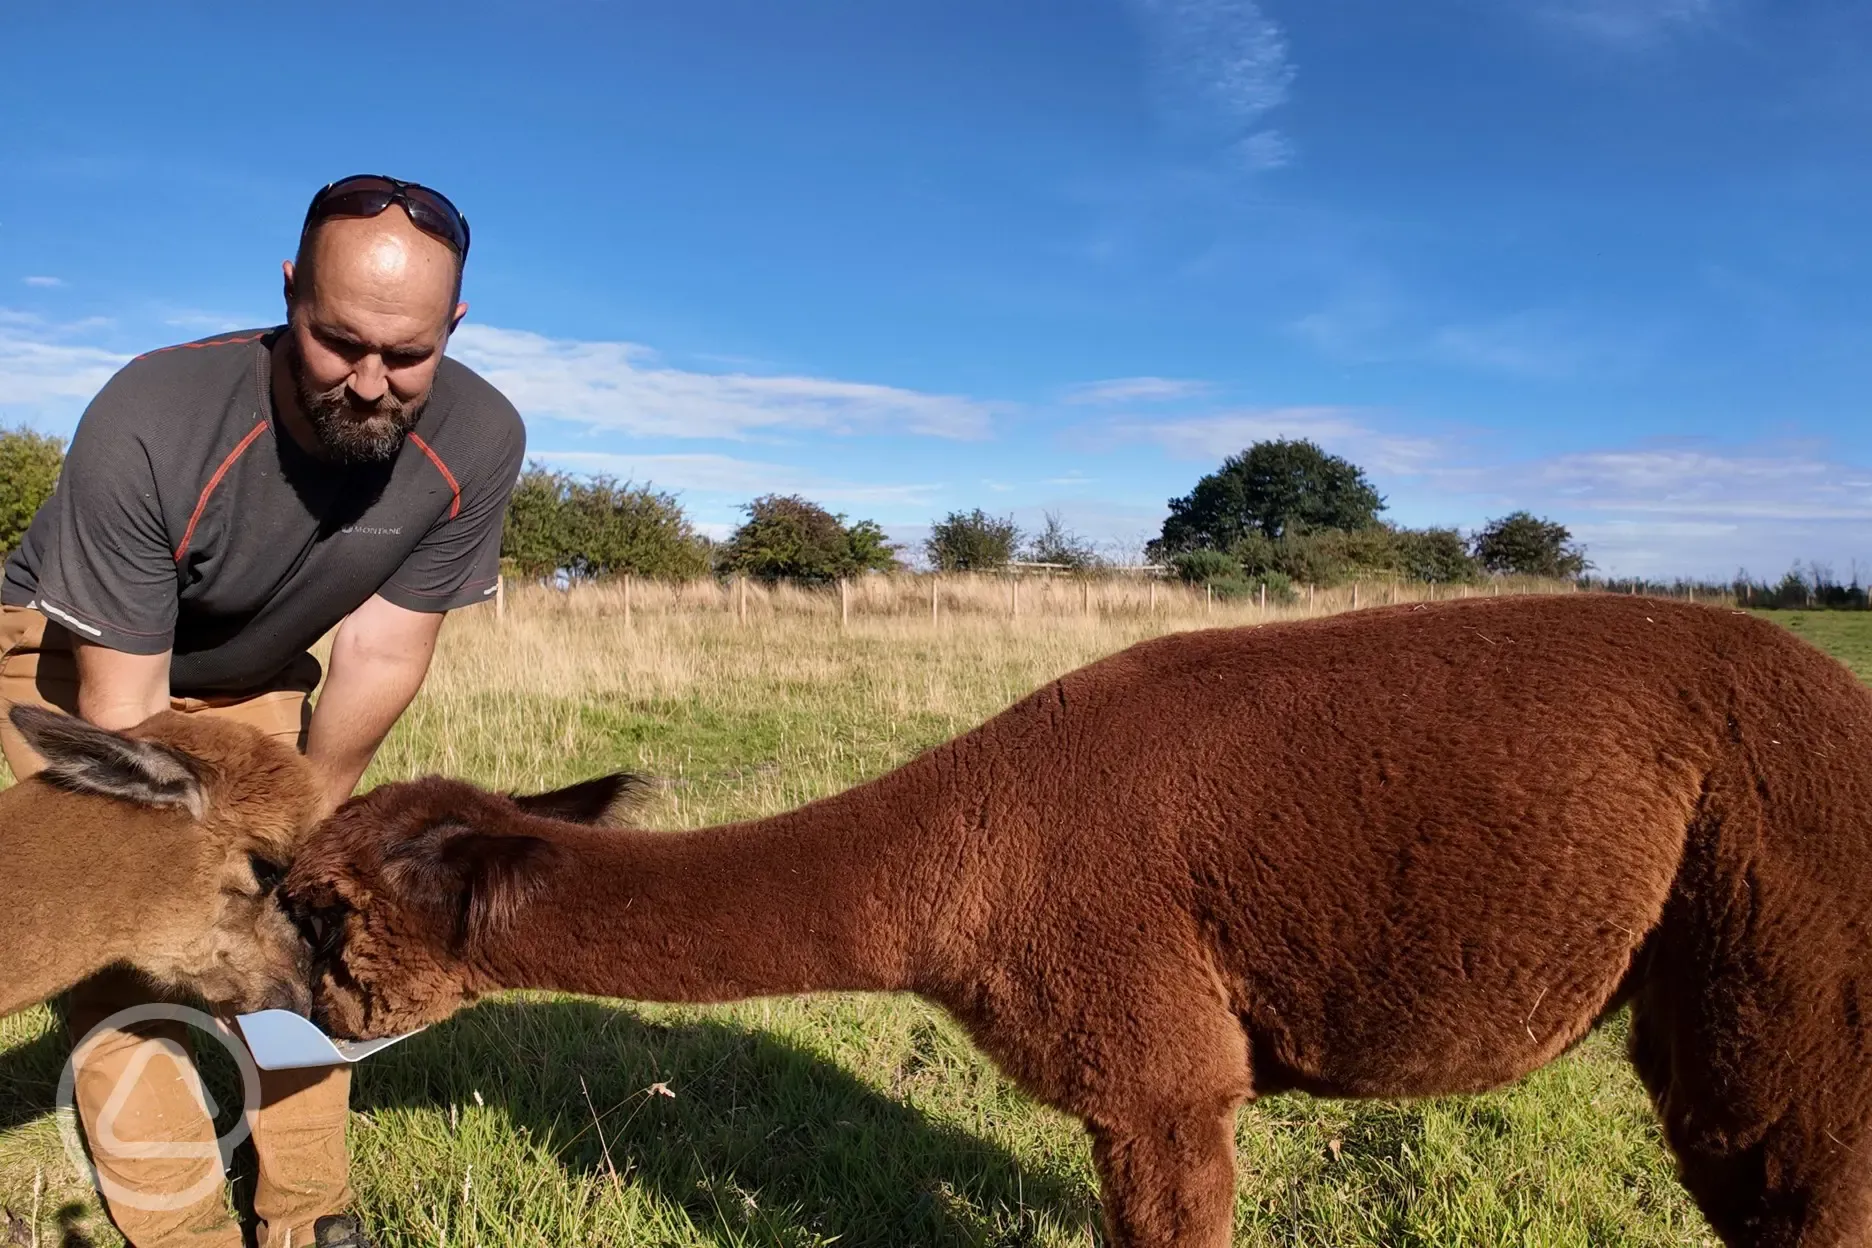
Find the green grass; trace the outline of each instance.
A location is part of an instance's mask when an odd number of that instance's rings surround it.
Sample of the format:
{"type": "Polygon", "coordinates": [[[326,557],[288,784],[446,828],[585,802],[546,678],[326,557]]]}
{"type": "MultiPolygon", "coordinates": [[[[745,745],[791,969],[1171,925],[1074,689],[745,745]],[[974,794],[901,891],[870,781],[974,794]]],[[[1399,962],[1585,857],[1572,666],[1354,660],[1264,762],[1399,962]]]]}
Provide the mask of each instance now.
{"type": "Polygon", "coordinates": [[[1811,643],[1842,661],[1863,680],[1872,682],[1872,613],[1848,611],[1757,611],[1757,615],[1781,624],[1811,643]]]}
{"type": "MultiPolygon", "coordinates": [[[[351,1138],[356,1186],[373,1234],[388,1248],[440,1245],[1068,1245],[1095,1239],[1097,1193],[1087,1145],[1076,1123],[1029,1101],[996,1073],[941,1013],[910,997],[821,996],[700,1009],[645,1006],[512,993],[469,1010],[358,1066],[351,1138]]],[[[371,780],[441,769],[508,786],[541,787],[622,765],[663,777],[649,820],[674,827],[777,810],[873,774],[979,720],[1044,679],[1138,636],[1116,625],[852,630],[736,629],[727,621],[640,626],[557,616],[498,626],[484,619],[450,626],[432,684],[386,746],[371,780]]],[[[1561,1059],[1504,1092],[1406,1104],[1272,1097],[1241,1114],[1236,1242],[1245,1245],[1707,1245],[1713,1242],[1675,1180],[1646,1101],[1623,1058],[1620,1017],[1561,1059]]],[[[76,1228],[101,1247],[120,1243],[60,1151],[49,1107],[67,1047],[48,1009],[0,1020],[0,1205],[27,1216],[38,1180],[42,1244],[76,1228]]],[[[1872,615],[1773,613],[1776,618],[1872,677],[1872,615]]],[[[209,1070],[222,1103],[239,1101],[222,1061],[209,1070]]],[[[238,1203],[253,1163],[243,1151],[238,1203]]]]}

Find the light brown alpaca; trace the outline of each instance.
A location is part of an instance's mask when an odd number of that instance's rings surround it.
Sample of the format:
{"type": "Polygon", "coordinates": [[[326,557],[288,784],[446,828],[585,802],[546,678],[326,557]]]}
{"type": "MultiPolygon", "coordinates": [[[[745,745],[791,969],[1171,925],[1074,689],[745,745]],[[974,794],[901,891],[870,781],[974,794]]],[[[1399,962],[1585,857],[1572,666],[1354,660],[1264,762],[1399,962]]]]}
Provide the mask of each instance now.
{"type": "Polygon", "coordinates": [[[47,764],[45,771],[0,793],[0,1016],[44,1000],[111,964],[126,963],[165,987],[191,992],[221,1012],[309,1007],[307,945],[277,902],[277,884],[294,844],[314,821],[317,789],[299,754],[250,726],[164,711],[123,733],[110,732],[53,711],[16,705],[9,718],[47,764]]]}
{"type": "Polygon", "coordinates": [[[1842,667],[1778,627],[1732,611],[1581,594],[1398,607],[1294,624],[1188,633],[1148,641],[1059,678],[984,724],[873,781],[773,818],[680,833],[606,830],[537,818],[473,787],[437,779],[387,786],[351,803],[313,834],[288,876],[287,905],[324,930],[316,1015],[347,1036],[394,1034],[497,988],[532,987],[634,999],[698,1002],[820,990],[912,991],[946,1007],[1010,1076],[1040,1100],[1083,1118],[1091,1133],[1112,1244],[1217,1248],[1231,1232],[1234,1111],[1245,1098],[1290,1088],[1328,1096],[1411,1097],[1495,1088],[1551,1061],[1621,1003],[1633,1004],[1633,1053],[1691,1193],[1728,1245],[1842,1245],[1872,1242],[1872,695],[1842,667]]]}

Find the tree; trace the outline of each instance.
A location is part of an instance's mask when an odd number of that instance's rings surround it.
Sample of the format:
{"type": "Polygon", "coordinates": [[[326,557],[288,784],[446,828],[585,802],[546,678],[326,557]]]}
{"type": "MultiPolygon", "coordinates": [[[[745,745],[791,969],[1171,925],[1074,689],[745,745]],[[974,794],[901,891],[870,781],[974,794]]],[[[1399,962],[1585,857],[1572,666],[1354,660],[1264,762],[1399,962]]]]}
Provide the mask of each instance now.
{"type": "Polygon", "coordinates": [[[1572,543],[1570,531],[1563,525],[1536,517],[1522,509],[1490,522],[1473,539],[1474,556],[1489,572],[1548,577],[1575,577],[1590,566],[1581,548],[1572,543]]]}
{"type": "Polygon", "coordinates": [[[721,549],[720,565],[723,569],[768,580],[788,578],[825,582],[869,570],[888,571],[898,566],[894,549],[876,523],[863,520],[847,527],[843,514],[834,514],[798,495],[765,495],[743,506],[749,516],[721,549]]]}
{"type": "Polygon", "coordinates": [[[23,425],[10,430],[0,431],[0,556],[10,552],[19,544],[36,512],[54,490],[61,466],[64,446],[60,439],[35,432],[23,425]]]}
{"type": "Polygon", "coordinates": [[[934,524],[925,544],[925,551],[931,563],[940,571],[990,571],[1004,568],[1012,559],[1020,541],[1021,532],[1011,517],[1001,518],[991,517],[978,508],[968,513],[953,511],[934,524]]]}
{"type": "Polygon", "coordinates": [[[1325,452],[1307,439],[1257,442],[1200,480],[1189,495],[1169,501],[1170,513],[1153,553],[1156,557],[1194,548],[1227,549],[1252,532],[1276,540],[1296,528],[1356,530],[1373,526],[1385,502],[1355,464],[1325,452]]]}
{"type": "Polygon", "coordinates": [[[1031,539],[1027,552],[1027,558],[1034,562],[1058,564],[1075,571],[1083,571],[1097,566],[1100,561],[1091,543],[1065,527],[1058,514],[1050,511],[1045,514],[1046,527],[1031,539]]]}

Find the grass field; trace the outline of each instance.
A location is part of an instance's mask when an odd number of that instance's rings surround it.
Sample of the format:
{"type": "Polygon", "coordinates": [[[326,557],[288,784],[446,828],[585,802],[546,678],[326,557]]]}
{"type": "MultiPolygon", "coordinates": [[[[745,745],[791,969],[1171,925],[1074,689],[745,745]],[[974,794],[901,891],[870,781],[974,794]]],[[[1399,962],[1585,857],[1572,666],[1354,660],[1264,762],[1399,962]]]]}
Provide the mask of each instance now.
{"type": "MultiPolygon", "coordinates": [[[[1089,1151],[1075,1123],[1030,1102],[1001,1079],[941,1014],[909,998],[829,996],[706,1008],[664,1008],[516,994],[472,1009],[358,1066],[352,1134],[355,1183],[374,1235],[390,1245],[1060,1245],[1089,1243],[1097,1218],[1089,1151]]],[[[1161,612],[1091,609],[1072,597],[1015,618],[979,611],[861,613],[840,630],[834,602],[758,603],[741,625],[729,600],[701,609],[643,598],[627,630],[614,595],[531,591],[513,596],[505,621],[485,609],[449,623],[430,684],[389,741],[366,783],[440,770],[507,787],[542,787],[622,766],[663,778],[648,819],[667,828],[773,812],[872,775],[979,721],[1050,677],[1154,632],[1263,617],[1255,608],[1166,601],[1161,612]]],[[[1237,1241],[1243,1245],[1700,1245],[1714,1243],[1674,1181],[1643,1095],[1622,1059],[1623,1022],[1617,1019],[1566,1057],[1507,1091],[1478,1097],[1399,1105],[1274,1097],[1241,1114],[1237,1241]]],[[[0,1020],[0,1204],[18,1218],[17,1242],[120,1244],[61,1151],[49,1106],[67,1047],[47,1009],[0,1020]]],[[[1872,678],[1872,615],[1776,616],[1872,678]]],[[[239,1104],[222,1062],[210,1069],[222,1104],[239,1104]]]]}

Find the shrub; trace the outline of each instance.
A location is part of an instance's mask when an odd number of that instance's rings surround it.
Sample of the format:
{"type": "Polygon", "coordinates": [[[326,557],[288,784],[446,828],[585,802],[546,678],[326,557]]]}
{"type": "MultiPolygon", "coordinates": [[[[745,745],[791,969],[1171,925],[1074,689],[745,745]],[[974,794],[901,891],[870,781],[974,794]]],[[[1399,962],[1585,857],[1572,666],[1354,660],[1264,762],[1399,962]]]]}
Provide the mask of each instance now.
{"type": "Polygon", "coordinates": [[[1482,569],[1460,533],[1455,528],[1430,528],[1422,530],[1398,530],[1396,536],[1399,572],[1407,579],[1430,583],[1467,583],[1479,579],[1482,569]]]}
{"type": "Polygon", "coordinates": [[[1047,512],[1045,516],[1046,524],[1041,533],[1033,537],[1025,556],[1033,562],[1059,564],[1075,571],[1083,571],[1096,567],[1101,562],[1091,543],[1065,527],[1056,513],[1047,512]]]}
{"type": "Polygon", "coordinates": [[[1242,562],[1221,551],[1209,549],[1194,549],[1174,556],[1169,563],[1176,576],[1185,583],[1197,585],[1210,584],[1229,578],[1242,578],[1244,572],[1242,562]]]}
{"type": "Polygon", "coordinates": [[[571,577],[593,579],[626,573],[683,580],[707,573],[711,544],[696,532],[674,496],[604,476],[583,479],[530,464],[517,484],[503,528],[502,556],[522,575],[543,576],[562,571],[571,577]]]}
{"type": "Polygon", "coordinates": [[[865,520],[848,527],[842,514],[834,514],[798,495],[765,495],[743,506],[749,517],[721,548],[718,567],[767,580],[790,578],[822,583],[869,570],[889,571],[898,566],[893,549],[877,524],[865,520]]]}
{"type": "Polygon", "coordinates": [[[1572,543],[1569,530],[1564,525],[1538,518],[1523,509],[1488,523],[1474,540],[1474,557],[1490,572],[1553,577],[1576,577],[1589,567],[1583,551],[1572,543]]]}
{"type": "Polygon", "coordinates": [[[18,546],[38,509],[53,493],[62,463],[64,445],[61,439],[36,432],[22,425],[13,429],[0,431],[0,555],[9,553],[18,546]]]}
{"type": "Polygon", "coordinates": [[[1257,578],[1257,591],[1260,585],[1265,585],[1268,603],[1290,604],[1296,601],[1298,597],[1293,580],[1284,573],[1277,571],[1270,571],[1257,578]]]}
{"type": "Polygon", "coordinates": [[[925,551],[931,563],[940,571],[991,571],[1004,568],[1013,558],[1022,534],[1013,519],[991,517],[978,508],[968,513],[954,511],[934,524],[925,544],[925,551]]]}

